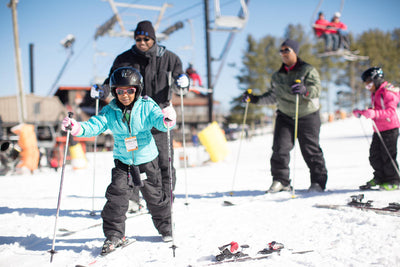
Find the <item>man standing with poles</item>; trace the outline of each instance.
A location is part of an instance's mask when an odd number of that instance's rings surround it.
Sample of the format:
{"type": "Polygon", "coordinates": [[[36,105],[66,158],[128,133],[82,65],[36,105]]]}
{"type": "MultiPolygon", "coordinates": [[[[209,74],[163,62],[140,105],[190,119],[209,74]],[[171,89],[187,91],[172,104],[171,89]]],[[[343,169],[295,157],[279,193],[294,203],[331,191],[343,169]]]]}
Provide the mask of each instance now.
{"type": "Polygon", "coordinates": [[[267,193],[274,193],[282,191],[291,191],[291,181],[289,177],[290,173],[289,165],[290,159],[290,151],[295,147],[295,133],[297,137],[303,157],[310,171],[311,185],[308,190],[310,192],[324,192],[327,180],[327,171],[322,150],[319,144],[319,137],[321,124],[319,111],[320,107],[319,103],[319,99],[321,91],[321,84],[318,72],[314,67],[303,61],[297,56],[299,51],[299,45],[295,40],[287,39],[281,44],[279,52],[283,63],[280,69],[272,75],[271,88],[265,93],[261,95],[254,95],[245,91],[243,98],[244,102],[250,99],[250,103],[267,104],[272,104],[277,103],[277,113],[274,132],[273,145],[273,152],[270,162],[273,181],[267,193]]]}

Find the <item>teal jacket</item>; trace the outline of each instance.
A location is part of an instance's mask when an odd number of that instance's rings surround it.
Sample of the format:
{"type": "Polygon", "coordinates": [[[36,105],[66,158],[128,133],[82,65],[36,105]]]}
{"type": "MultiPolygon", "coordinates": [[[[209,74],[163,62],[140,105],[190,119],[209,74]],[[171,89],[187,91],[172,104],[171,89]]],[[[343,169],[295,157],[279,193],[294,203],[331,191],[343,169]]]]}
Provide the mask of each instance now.
{"type": "Polygon", "coordinates": [[[98,116],[92,116],[87,122],[81,122],[82,132],[79,136],[88,137],[96,136],[110,129],[114,139],[113,157],[128,165],[139,165],[154,160],[158,155],[158,150],[150,130],[154,127],[161,131],[166,132],[167,130],[163,120],[164,116],[159,106],[149,97],[139,97],[132,108],[129,124],[126,120],[123,120],[123,111],[116,105],[116,99],[113,99],[107,106],[103,107],[98,116]],[[125,139],[136,135],[138,145],[138,149],[130,152],[127,151],[125,144],[125,139]]]}
{"type": "Polygon", "coordinates": [[[319,98],[322,90],[319,74],[317,70],[311,65],[298,58],[298,60],[293,70],[287,71],[283,64],[278,71],[273,74],[271,84],[271,89],[259,97],[258,104],[272,104],[277,103],[278,110],[287,115],[293,118],[295,117],[296,95],[292,94],[291,86],[295,83],[296,80],[301,80],[307,89],[307,94],[299,96],[299,117],[302,117],[318,111],[320,108],[319,98]]]}

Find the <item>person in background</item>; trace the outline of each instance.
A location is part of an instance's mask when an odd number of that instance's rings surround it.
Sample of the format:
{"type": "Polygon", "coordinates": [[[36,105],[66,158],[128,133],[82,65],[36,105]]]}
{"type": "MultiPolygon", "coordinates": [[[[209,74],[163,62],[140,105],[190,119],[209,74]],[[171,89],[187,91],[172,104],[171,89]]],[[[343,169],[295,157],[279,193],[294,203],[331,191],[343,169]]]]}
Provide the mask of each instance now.
{"type": "Polygon", "coordinates": [[[291,190],[289,175],[290,152],[294,146],[294,132],[296,112],[296,96],[298,95],[299,102],[298,117],[298,140],[302,155],[310,171],[311,184],[308,190],[310,192],[322,192],[325,190],[327,181],[327,170],[325,166],[325,161],[322,150],[319,144],[319,137],[321,124],[319,99],[321,91],[321,84],[318,71],[314,67],[300,59],[297,55],[299,51],[299,44],[295,41],[287,38],[281,45],[279,50],[282,62],[280,69],[272,75],[271,88],[265,93],[261,95],[254,95],[246,91],[243,95],[242,100],[257,104],[273,104],[277,103],[277,107],[271,160],[270,161],[273,181],[267,193],[273,193],[291,190]]]}
{"type": "MultiPolygon", "coordinates": [[[[181,92],[187,93],[190,81],[183,70],[181,61],[179,57],[164,46],[158,45],[154,28],[150,21],[145,20],[139,22],[134,32],[134,36],[135,44],[129,49],[125,51],[116,57],[110,70],[109,76],[110,77],[115,69],[125,66],[129,66],[139,70],[144,80],[142,95],[146,95],[150,97],[163,109],[169,107],[172,94],[172,90],[178,94],[181,92]]],[[[174,157],[172,142],[173,138],[173,131],[171,131],[170,145],[167,141],[167,134],[154,128],[151,132],[155,140],[159,153],[159,164],[162,176],[163,191],[168,198],[176,185],[176,173],[173,165],[174,157]],[[173,189],[170,188],[169,173],[168,171],[169,165],[168,145],[171,146],[173,189]]],[[[130,204],[134,208],[129,209],[132,213],[135,209],[140,207],[139,198],[139,192],[137,189],[133,191],[130,204]]],[[[109,77],[104,81],[104,84],[109,84],[109,77]]]]}
{"type": "Polygon", "coordinates": [[[350,43],[348,38],[347,27],[344,23],[340,21],[341,13],[336,11],[329,25],[328,26],[327,32],[331,34],[333,38],[333,46],[331,50],[336,51],[341,48],[346,49],[346,50],[350,49],[350,43]]]}
{"type": "Polygon", "coordinates": [[[161,171],[158,164],[158,151],[150,129],[154,127],[161,131],[167,131],[169,127],[174,127],[176,120],[176,113],[172,107],[167,107],[162,110],[150,97],[140,97],[143,88],[142,77],[138,70],[130,67],[122,67],[115,70],[110,78],[111,93],[115,98],[100,111],[99,115],[93,116],[86,122],[78,122],[74,119],[67,116],[63,121],[61,127],[65,132],[69,129],[72,136],[85,137],[90,137],[98,135],[110,129],[114,138],[113,154],[115,166],[112,170],[111,182],[106,191],[106,203],[101,214],[103,221],[103,231],[106,238],[100,254],[105,255],[126,243],[125,230],[126,213],[129,205],[129,201],[133,188],[139,188],[145,200],[155,226],[165,242],[172,241],[171,210],[170,199],[165,197],[162,191],[162,182],[161,171]]]}
{"type": "Polygon", "coordinates": [[[202,81],[200,76],[194,68],[192,64],[189,64],[188,68],[186,69],[186,73],[189,77],[191,79],[192,83],[191,83],[193,86],[197,84],[200,87],[202,87],[202,81]]]}
{"type": "Polygon", "coordinates": [[[369,152],[369,161],[374,171],[372,180],[368,181],[365,185],[360,186],[360,190],[369,190],[378,187],[383,190],[392,190],[399,189],[400,179],[398,171],[397,154],[397,144],[400,124],[396,109],[399,102],[399,88],[395,87],[391,84],[384,80],[384,75],[383,70],[379,67],[371,67],[362,73],[361,78],[365,85],[365,88],[371,92],[371,101],[372,107],[364,110],[354,110],[353,114],[357,117],[363,116],[372,120],[375,125],[369,152]],[[379,134],[380,134],[383,140],[380,139],[379,134]]]}
{"type": "Polygon", "coordinates": [[[325,19],[324,14],[323,12],[319,12],[318,17],[313,26],[316,36],[324,40],[325,48],[325,52],[327,52],[332,51],[333,41],[333,36],[330,31],[326,30],[330,27],[330,23],[329,21],[325,19]]]}

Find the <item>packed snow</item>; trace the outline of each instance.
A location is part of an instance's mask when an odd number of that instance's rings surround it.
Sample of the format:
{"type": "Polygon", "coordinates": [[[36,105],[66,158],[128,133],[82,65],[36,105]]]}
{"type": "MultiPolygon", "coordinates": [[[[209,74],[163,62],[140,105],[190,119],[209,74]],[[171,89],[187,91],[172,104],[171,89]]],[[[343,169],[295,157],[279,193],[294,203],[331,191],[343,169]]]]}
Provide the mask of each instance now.
{"type": "MultiPolygon", "coordinates": [[[[269,159],[271,155],[272,137],[270,129],[266,129],[263,134],[246,139],[227,142],[230,152],[226,159],[217,163],[208,161],[203,147],[187,147],[189,165],[185,172],[179,160],[180,149],[176,149],[177,182],[173,212],[176,253],[174,258],[171,243],[164,243],[154,227],[149,214],[129,218],[126,222],[126,236],[138,240],[131,245],[98,260],[92,266],[204,266],[214,262],[219,246],[235,241],[250,246],[243,252],[254,256],[271,241],[283,243],[286,249],[266,260],[226,263],[221,266],[400,266],[400,217],[353,209],[337,210],[315,208],[314,204],[346,204],[352,195],[361,194],[357,187],[372,178],[372,169],[369,164],[368,158],[372,129],[371,120],[350,118],[322,125],[321,131],[321,146],[324,152],[328,171],[327,190],[323,193],[307,193],[310,183],[309,172],[303,160],[298,145],[293,151],[291,165],[293,184],[296,190],[296,198],[287,192],[265,194],[272,181],[269,166],[269,159]],[[305,254],[291,254],[291,251],[313,250],[305,254]],[[234,206],[223,206],[225,200],[232,202],[234,206]]],[[[56,253],[51,264],[49,251],[52,246],[61,170],[42,169],[33,175],[13,175],[0,177],[0,266],[64,266],[87,265],[96,259],[104,240],[101,224],[100,212],[105,202],[104,193],[109,182],[113,161],[111,152],[97,152],[96,157],[96,171],[93,196],[93,153],[87,153],[89,167],[83,170],[73,170],[70,164],[66,166],[55,247],[56,253]],[[73,235],[63,236],[66,230],[76,231],[73,235]],[[92,200],[96,216],[89,215],[92,210],[92,200]]],[[[365,191],[365,200],[372,200],[375,207],[385,206],[390,202],[400,202],[399,191],[365,191]]]]}

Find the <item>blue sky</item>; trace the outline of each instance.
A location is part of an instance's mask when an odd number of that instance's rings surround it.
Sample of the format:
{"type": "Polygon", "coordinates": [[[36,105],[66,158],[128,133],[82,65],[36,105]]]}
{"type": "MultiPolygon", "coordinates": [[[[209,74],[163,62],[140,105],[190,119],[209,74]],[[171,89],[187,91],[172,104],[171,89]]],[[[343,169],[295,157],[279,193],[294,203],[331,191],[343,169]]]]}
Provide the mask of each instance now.
{"type": "MultiPolygon", "coordinates": [[[[30,92],[29,68],[29,43],[34,44],[34,75],[35,93],[39,95],[47,95],[67,57],[67,51],[61,46],[60,41],[69,34],[73,34],[76,39],[74,46],[74,54],[59,82],[59,86],[88,86],[94,82],[94,76],[105,77],[116,55],[130,48],[134,39],[119,37],[101,37],[94,42],[96,28],[114,15],[107,1],[97,0],[19,0],[17,7],[20,47],[23,72],[24,92],[30,92]],[[95,48],[103,54],[95,53],[95,48]]],[[[284,1],[260,0],[249,0],[249,20],[244,30],[237,33],[227,59],[227,63],[236,63],[236,68],[225,65],[215,88],[214,99],[222,102],[225,109],[229,107],[229,101],[240,93],[235,76],[239,74],[243,51],[246,47],[246,37],[250,33],[258,39],[269,34],[281,38],[288,24],[302,24],[312,34],[310,25],[320,0],[288,0],[284,1]]],[[[191,60],[205,83],[206,81],[204,15],[203,0],[186,1],[182,0],[135,0],[131,1],[119,0],[123,2],[145,5],[160,6],[165,2],[172,4],[166,11],[161,22],[159,30],[161,31],[178,21],[184,21],[184,28],[171,35],[169,39],[160,43],[180,56],[185,68],[191,60]],[[192,23],[194,31],[191,30],[188,18],[192,23]],[[191,39],[194,34],[194,43],[191,39]]],[[[400,0],[345,0],[342,12],[342,21],[348,25],[349,31],[356,35],[368,30],[377,28],[387,32],[400,27],[400,0]]],[[[0,0],[0,7],[0,60],[0,96],[14,95],[17,91],[16,70],[11,8],[6,7],[10,0],[0,0]]],[[[135,9],[121,10],[128,29],[133,29],[138,21],[147,19],[156,22],[158,12],[135,9]]],[[[211,57],[219,57],[228,34],[227,32],[211,32],[211,57]]],[[[239,0],[220,0],[222,15],[236,15],[240,8],[239,0]]],[[[342,0],[325,0],[319,10],[324,11],[328,19],[341,8],[342,0]]],[[[219,62],[211,64],[214,75],[219,66],[219,62]]],[[[213,10],[214,4],[210,0],[209,6],[213,10]]],[[[211,19],[214,11],[210,11],[211,19]]]]}

